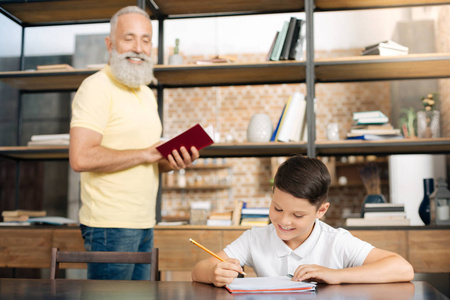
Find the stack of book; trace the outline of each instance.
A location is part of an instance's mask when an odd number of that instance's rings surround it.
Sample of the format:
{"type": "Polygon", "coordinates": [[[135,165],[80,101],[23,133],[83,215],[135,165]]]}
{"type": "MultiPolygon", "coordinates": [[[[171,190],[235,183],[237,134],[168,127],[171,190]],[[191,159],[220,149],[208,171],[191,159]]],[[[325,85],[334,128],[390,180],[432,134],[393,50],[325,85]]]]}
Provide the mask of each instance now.
{"type": "Polygon", "coordinates": [[[240,225],[243,226],[265,226],[269,224],[269,208],[256,207],[254,208],[242,208],[241,215],[241,220],[240,225]]]}
{"type": "Polygon", "coordinates": [[[302,60],[303,56],[303,47],[306,29],[306,26],[304,25],[305,21],[297,18],[291,17],[289,21],[285,21],[281,30],[276,33],[266,58],[269,61],[290,60],[302,60]]]}
{"type": "Polygon", "coordinates": [[[353,124],[350,131],[347,135],[347,139],[371,140],[392,139],[403,139],[403,135],[399,129],[394,129],[392,125],[389,122],[389,118],[380,111],[366,111],[362,112],[353,112],[353,124]]]}
{"type": "Polygon", "coordinates": [[[346,218],[346,226],[410,226],[410,220],[406,216],[404,204],[383,203],[365,203],[363,210],[363,218],[346,218]]]}
{"type": "Polygon", "coordinates": [[[293,142],[298,142],[306,139],[307,134],[306,133],[307,128],[306,125],[306,100],[304,95],[296,91],[288,100],[283,109],[279,119],[276,127],[273,133],[270,141],[293,142]]]}
{"type": "Polygon", "coordinates": [[[12,211],[3,211],[2,213],[3,221],[6,222],[23,222],[28,221],[30,217],[42,217],[46,216],[46,211],[41,211],[21,210],[14,210],[12,211]]]}
{"type": "Polygon", "coordinates": [[[212,212],[208,218],[207,223],[208,226],[228,226],[232,225],[232,212],[230,211],[226,212],[212,212]]]}
{"type": "Polygon", "coordinates": [[[64,146],[69,145],[70,138],[69,134],[50,134],[46,135],[33,135],[27,145],[30,146],[64,146]]]}
{"type": "Polygon", "coordinates": [[[397,43],[390,40],[386,40],[388,41],[379,42],[379,43],[367,46],[362,52],[362,55],[374,55],[387,56],[406,55],[408,54],[409,48],[401,45],[397,43]]]}

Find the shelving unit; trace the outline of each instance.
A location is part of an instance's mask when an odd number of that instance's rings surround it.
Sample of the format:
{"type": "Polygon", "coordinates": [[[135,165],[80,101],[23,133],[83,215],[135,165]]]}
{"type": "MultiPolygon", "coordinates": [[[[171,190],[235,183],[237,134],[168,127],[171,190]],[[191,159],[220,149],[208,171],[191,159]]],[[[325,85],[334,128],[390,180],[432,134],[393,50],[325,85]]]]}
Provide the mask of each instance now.
{"type": "MultiPolygon", "coordinates": [[[[314,59],[314,14],[323,11],[349,10],[436,5],[449,5],[450,1],[428,0],[351,0],[296,0],[264,1],[257,0],[243,1],[218,0],[213,3],[207,1],[159,0],[108,0],[99,2],[84,0],[68,1],[56,0],[51,1],[25,0],[21,1],[1,1],[0,12],[24,28],[38,26],[108,22],[111,15],[125,5],[137,5],[146,9],[153,19],[159,20],[159,49],[158,58],[159,64],[155,66],[154,73],[159,82],[157,86],[160,111],[163,105],[162,91],[166,88],[293,83],[307,83],[307,105],[308,143],[255,143],[223,144],[219,143],[206,148],[201,153],[202,157],[254,157],[285,156],[300,153],[310,156],[416,154],[421,153],[446,154],[450,153],[450,138],[383,141],[343,141],[332,142],[315,140],[315,114],[312,106],[315,95],[315,84],[323,83],[415,79],[450,78],[450,53],[413,54],[404,56],[389,57],[367,56],[314,59]],[[170,66],[162,65],[164,44],[163,36],[165,20],[187,18],[280,13],[305,12],[307,28],[307,61],[295,61],[252,63],[247,64],[237,63],[214,65],[192,65],[170,66]],[[43,11],[43,2],[47,5],[43,11]]],[[[26,71],[0,72],[0,80],[24,92],[76,91],[83,79],[97,71],[89,69],[62,72],[26,71]]],[[[68,159],[68,147],[16,147],[0,147],[0,156],[17,160],[30,159],[68,159]]]]}

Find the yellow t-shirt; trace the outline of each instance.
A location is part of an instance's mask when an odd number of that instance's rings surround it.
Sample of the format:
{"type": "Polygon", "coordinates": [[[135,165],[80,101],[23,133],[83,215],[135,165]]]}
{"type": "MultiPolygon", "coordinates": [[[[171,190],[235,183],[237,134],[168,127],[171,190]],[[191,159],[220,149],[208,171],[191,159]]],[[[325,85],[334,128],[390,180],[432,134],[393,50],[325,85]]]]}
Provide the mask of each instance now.
{"type": "MultiPolygon", "coordinates": [[[[97,132],[103,135],[101,145],[107,148],[118,150],[147,148],[159,141],[162,129],[161,123],[157,110],[157,103],[151,90],[146,86],[142,86],[138,89],[130,88],[118,82],[113,76],[108,65],[100,71],[85,79],[78,90],[73,101],[71,127],[83,127],[97,132]]],[[[123,171],[109,173],[81,172],[81,194],[82,206],[79,213],[80,222],[85,225],[93,227],[126,228],[152,228],[155,224],[155,209],[158,184],[158,163],[139,165],[123,171]]]]}

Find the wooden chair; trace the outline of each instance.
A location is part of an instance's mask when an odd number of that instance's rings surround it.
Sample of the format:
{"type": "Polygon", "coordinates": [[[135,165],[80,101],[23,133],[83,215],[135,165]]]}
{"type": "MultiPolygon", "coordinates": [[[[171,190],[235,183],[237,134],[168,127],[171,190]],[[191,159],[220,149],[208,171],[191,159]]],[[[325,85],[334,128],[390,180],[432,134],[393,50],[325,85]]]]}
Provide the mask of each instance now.
{"type": "Polygon", "coordinates": [[[55,279],[59,271],[59,263],[119,263],[142,264],[150,264],[151,271],[150,278],[151,281],[160,281],[159,270],[159,263],[158,265],[159,255],[158,248],[153,248],[152,252],[102,252],[80,251],[61,251],[57,248],[52,248],[51,262],[50,275],[50,279],[55,279]]]}

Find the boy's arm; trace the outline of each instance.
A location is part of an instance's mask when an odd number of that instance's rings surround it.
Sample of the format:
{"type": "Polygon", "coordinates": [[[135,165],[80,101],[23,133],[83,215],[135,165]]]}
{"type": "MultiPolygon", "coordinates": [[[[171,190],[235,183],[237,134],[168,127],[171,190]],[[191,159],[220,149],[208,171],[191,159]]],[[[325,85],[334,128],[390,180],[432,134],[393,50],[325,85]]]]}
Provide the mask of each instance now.
{"type": "Polygon", "coordinates": [[[410,263],[399,255],[392,252],[375,248],[370,251],[362,266],[347,268],[338,270],[326,268],[322,266],[314,265],[300,265],[295,272],[293,279],[299,281],[306,280],[323,282],[331,284],[350,283],[377,283],[396,282],[409,281],[413,279],[414,275],[414,271],[410,263]]]}
{"type": "Polygon", "coordinates": [[[222,250],[216,254],[226,260],[224,263],[215,258],[211,257],[207,259],[201,261],[196,264],[192,272],[192,280],[194,281],[206,283],[211,283],[218,287],[221,287],[232,282],[234,278],[236,278],[238,274],[242,269],[237,259],[229,258],[225,252],[222,250]]]}

